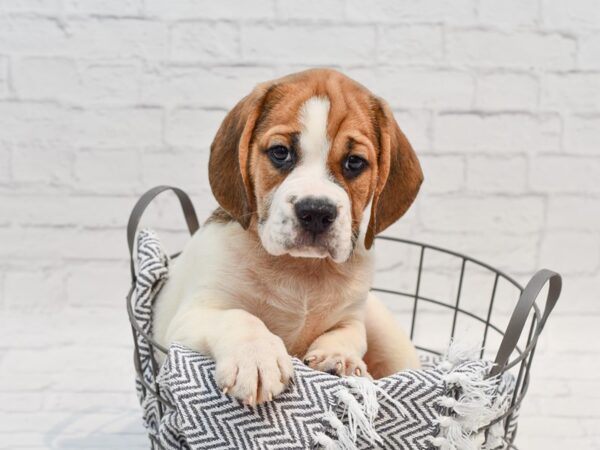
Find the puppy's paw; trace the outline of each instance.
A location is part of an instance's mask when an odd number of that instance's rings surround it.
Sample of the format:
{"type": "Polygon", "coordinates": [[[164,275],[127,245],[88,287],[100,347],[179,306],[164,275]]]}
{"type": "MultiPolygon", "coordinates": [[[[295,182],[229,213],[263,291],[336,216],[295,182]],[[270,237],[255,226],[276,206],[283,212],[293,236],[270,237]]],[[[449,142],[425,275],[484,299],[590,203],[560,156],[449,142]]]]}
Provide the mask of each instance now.
{"type": "Polygon", "coordinates": [[[216,358],[216,379],[217,383],[224,393],[234,396],[248,405],[253,405],[272,400],[276,396],[283,392],[293,375],[292,359],[287,352],[282,340],[271,333],[258,338],[239,343],[231,347],[228,352],[216,358]]]}
{"type": "Polygon", "coordinates": [[[329,373],[333,375],[344,376],[361,376],[371,378],[367,370],[367,367],[362,358],[355,355],[349,354],[342,351],[336,351],[312,349],[307,352],[303,359],[305,364],[314,369],[329,373]]]}

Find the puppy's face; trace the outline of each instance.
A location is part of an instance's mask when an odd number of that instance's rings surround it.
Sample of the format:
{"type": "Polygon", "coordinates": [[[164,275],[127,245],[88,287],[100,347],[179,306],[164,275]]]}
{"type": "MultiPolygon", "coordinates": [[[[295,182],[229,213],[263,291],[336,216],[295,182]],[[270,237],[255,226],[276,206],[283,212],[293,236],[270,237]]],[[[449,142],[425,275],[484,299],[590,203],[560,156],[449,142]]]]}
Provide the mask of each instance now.
{"type": "Polygon", "coordinates": [[[226,118],[213,143],[209,171],[213,192],[223,207],[245,227],[256,229],[264,248],[273,255],[289,254],[296,257],[331,258],[337,262],[344,262],[349,258],[362,231],[366,234],[366,247],[370,247],[374,235],[402,215],[414,198],[422,179],[420,168],[412,149],[400,131],[386,105],[357,83],[336,72],[328,70],[313,70],[293,75],[257,87],[254,92],[239,103],[226,118]],[[368,224],[362,218],[368,212],[368,224]]]}
{"type": "MultiPolygon", "coordinates": [[[[301,257],[329,257],[338,262],[344,262],[348,258],[355,244],[359,225],[373,189],[372,165],[376,163],[376,156],[372,142],[368,135],[373,130],[349,128],[340,121],[329,97],[324,95],[316,95],[302,100],[295,111],[284,111],[290,106],[276,102],[263,117],[257,130],[255,151],[251,155],[251,167],[258,218],[258,232],[265,249],[273,255],[289,254],[301,257]]],[[[286,91],[296,88],[288,85],[278,89],[277,98],[287,98],[286,91]]]]}

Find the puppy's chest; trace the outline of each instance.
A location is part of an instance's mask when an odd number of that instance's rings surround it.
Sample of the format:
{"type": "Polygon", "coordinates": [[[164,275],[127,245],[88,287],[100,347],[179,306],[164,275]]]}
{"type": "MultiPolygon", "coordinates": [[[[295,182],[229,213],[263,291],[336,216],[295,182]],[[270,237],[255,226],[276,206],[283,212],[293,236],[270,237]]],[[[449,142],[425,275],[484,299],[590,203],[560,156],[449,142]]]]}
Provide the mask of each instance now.
{"type": "Polygon", "coordinates": [[[339,276],[309,276],[295,277],[291,275],[274,280],[256,280],[254,294],[250,303],[251,312],[262,320],[272,332],[282,338],[289,352],[296,356],[303,356],[310,344],[319,336],[364,306],[369,286],[364,282],[339,276]]]}

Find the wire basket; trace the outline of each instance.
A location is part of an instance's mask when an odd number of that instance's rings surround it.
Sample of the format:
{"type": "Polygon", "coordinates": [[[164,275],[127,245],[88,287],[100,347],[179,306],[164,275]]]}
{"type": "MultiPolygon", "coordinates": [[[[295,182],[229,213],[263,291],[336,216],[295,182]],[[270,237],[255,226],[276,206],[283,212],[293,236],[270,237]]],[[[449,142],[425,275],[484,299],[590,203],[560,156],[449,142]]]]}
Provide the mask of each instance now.
{"type": "MultiPolygon", "coordinates": [[[[383,259],[388,260],[378,271],[373,289],[401,318],[409,319],[406,326],[417,349],[425,354],[441,355],[451,341],[468,329],[470,342],[476,337],[479,347],[479,357],[493,359],[495,364],[488,376],[501,375],[508,371],[514,374],[516,383],[508,411],[480,431],[485,431],[498,421],[505,421],[504,436],[505,448],[515,449],[516,423],[518,412],[530,384],[530,372],[540,334],[559,297],[562,283],[560,275],[545,269],[538,271],[524,287],[507,274],[481,261],[451,250],[410,240],[388,237],[378,237],[378,252],[384,247],[383,259]],[[538,298],[547,285],[545,304],[540,308],[538,298]],[[440,295],[441,280],[452,281],[444,289],[446,295],[440,295]],[[436,345],[427,340],[434,334],[443,339],[436,345]],[[478,330],[463,325],[465,319],[479,326],[478,330]],[[439,324],[441,319],[447,319],[447,335],[439,324]]],[[[155,342],[142,328],[134,316],[132,298],[135,281],[133,253],[135,235],[143,212],[155,196],[166,190],[173,191],[181,203],[190,234],[194,233],[199,227],[193,206],[188,196],[179,189],[166,186],[159,186],[145,193],[136,204],[129,220],[127,234],[131,260],[132,286],[127,296],[127,309],[134,340],[134,366],[145,395],[153,396],[157,401],[159,418],[173,405],[162,395],[157,379],[159,368],[156,352],[166,354],[168,349],[155,342]],[[152,383],[145,380],[142,374],[139,340],[145,342],[150,350],[149,356],[153,377],[152,383]]],[[[157,438],[150,433],[151,449],[163,449],[157,438]]]]}

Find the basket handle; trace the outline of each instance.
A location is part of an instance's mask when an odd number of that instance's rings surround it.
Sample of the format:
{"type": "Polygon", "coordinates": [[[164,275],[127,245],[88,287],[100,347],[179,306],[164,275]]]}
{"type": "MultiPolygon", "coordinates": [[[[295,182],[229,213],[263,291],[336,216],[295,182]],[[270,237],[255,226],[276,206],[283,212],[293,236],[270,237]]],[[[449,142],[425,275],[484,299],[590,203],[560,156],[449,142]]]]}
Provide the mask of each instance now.
{"type": "Polygon", "coordinates": [[[192,235],[199,229],[199,224],[194,207],[188,195],[182,190],[178,188],[170,186],[162,185],[153,188],[144,193],[136,203],[129,217],[127,228],[127,239],[129,251],[131,276],[134,283],[136,280],[133,255],[134,241],[140,220],[147,207],[156,196],[165,191],[169,190],[175,193],[181,205],[190,234],[192,235]]]}
{"type": "Polygon", "coordinates": [[[530,280],[521,294],[516,307],[511,317],[496,357],[494,366],[489,375],[490,377],[499,374],[505,367],[518,342],[528,318],[531,310],[542,288],[549,282],[549,286],[544,311],[537,326],[534,342],[542,331],[549,316],[556,304],[560,295],[562,284],[562,277],[557,273],[546,269],[542,269],[535,274],[530,280]]]}

